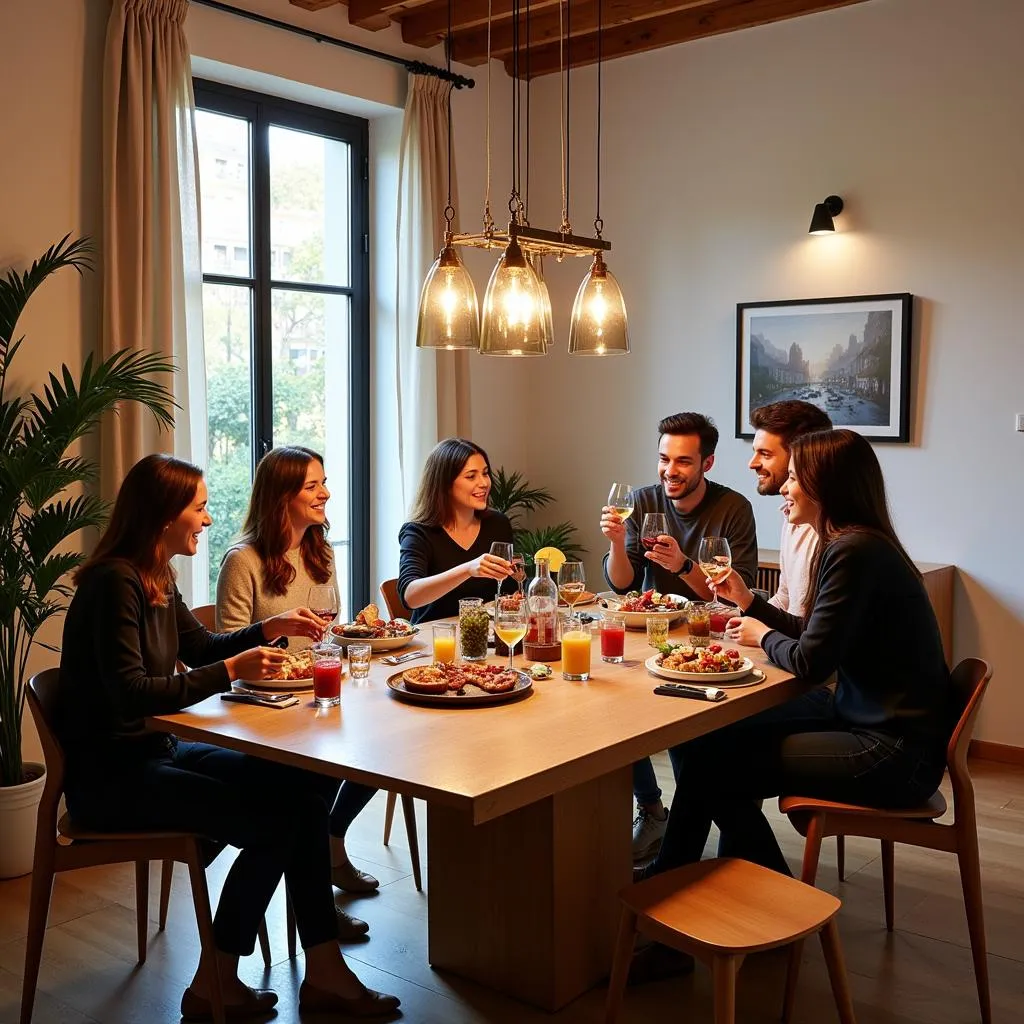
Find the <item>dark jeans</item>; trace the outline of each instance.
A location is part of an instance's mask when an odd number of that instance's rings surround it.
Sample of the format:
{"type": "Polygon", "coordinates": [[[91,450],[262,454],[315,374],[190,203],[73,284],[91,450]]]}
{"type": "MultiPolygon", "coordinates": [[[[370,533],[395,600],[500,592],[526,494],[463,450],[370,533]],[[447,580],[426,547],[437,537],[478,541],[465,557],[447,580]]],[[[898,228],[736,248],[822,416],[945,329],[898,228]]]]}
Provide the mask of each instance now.
{"type": "Polygon", "coordinates": [[[328,809],[338,791],[335,779],[206,744],[178,742],[176,750],[158,758],[117,762],[114,758],[69,758],[66,788],[68,809],[76,823],[101,831],[158,829],[193,832],[240,850],[226,878],[214,921],[217,949],[229,954],[246,955],[253,953],[258,927],[283,874],[290,894],[302,947],[307,948],[337,938],[337,922],[330,879],[328,809]]]}
{"type": "Polygon", "coordinates": [[[338,790],[336,800],[330,813],[329,828],[331,836],[343,839],[349,826],[377,792],[377,788],[351,781],[344,781],[338,790]]]}
{"type": "Polygon", "coordinates": [[[928,799],[939,786],[945,765],[944,741],[852,725],[836,716],[833,691],[821,687],[792,701],[676,747],[670,751],[677,784],[661,851],[647,873],[654,874],[700,860],[713,821],[720,829],[719,855],[745,859],[785,873],[790,872],[770,825],[757,801],[787,793],[883,808],[915,805],[928,799]]]}
{"type": "Polygon", "coordinates": [[[656,775],[651,758],[648,757],[634,763],[632,767],[634,796],[638,805],[652,805],[658,803],[663,792],[658,785],[656,775]]]}

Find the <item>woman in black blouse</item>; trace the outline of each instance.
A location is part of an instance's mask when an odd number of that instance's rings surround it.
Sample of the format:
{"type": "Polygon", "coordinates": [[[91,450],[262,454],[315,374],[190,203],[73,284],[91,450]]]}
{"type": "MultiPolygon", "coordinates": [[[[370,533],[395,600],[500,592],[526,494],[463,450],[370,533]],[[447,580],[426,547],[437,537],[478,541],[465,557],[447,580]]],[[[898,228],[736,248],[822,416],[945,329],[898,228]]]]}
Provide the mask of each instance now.
{"type": "Polygon", "coordinates": [[[821,540],[812,568],[806,620],[788,615],[752,593],[734,572],[716,587],[718,595],[735,603],[746,614],[730,623],[729,638],[742,644],[761,646],[773,662],[809,684],[804,696],[677,747],[681,770],[662,849],[648,873],[655,873],[700,859],[713,820],[720,827],[720,855],[741,857],[788,873],[788,867],[757,800],[784,792],[878,807],[916,806],[938,788],[945,765],[945,749],[956,714],[936,618],[918,572],[896,536],[889,515],[881,470],[871,445],[854,431],[836,430],[803,436],[793,443],[788,481],[782,488],[790,524],[813,524],[821,540]],[[836,691],[820,685],[836,673],[836,691]]]}
{"type": "Polygon", "coordinates": [[[512,574],[511,563],[489,553],[492,542],[513,542],[512,528],[506,516],[487,507],[492,480],[487,452],[467,439],[451,438],[441,441],[428,456],[411,517],[400,529],[399,595],[411,610],[413,623],[458,615],[458,600],[468,597],[494,598],[497,583],[512,574]]]}
{"type": "MultiPolygon", "coordinates": [[[[277,1001],[276,993],[250,989],[237,978],[238,957],[252,953],[259,924],[283,874],[288,887],[307,964],[299,1005],[365,1017],[392,1013],[399,1000],[365,989],[342,959],[330,879],[327,815],[338,781],[232,751],[146,731],[144,717],[174,712],[229,687],[232,679],[267,679],[285,655],[263,644],[282,636],[320,637],[326,624],[306,608],[293,609],[232,633],[211,634],[188,612],[175,585],[171,557],[195,555],[202,531],[211,524],[205,484],[199,469],[167,455],[150,455],[138,462],[123,480],[109,525],[91,559],[81,568],[64,627],[56,728],[67,755],[66,796],[71,817],[86,827],[108,831],[144,829],[191,831],[241,850],[227,875],[215,918],[216,960],[229,1019],[266,1014],[277,1001]],[[177,659],[195,668],[178,670],[177,659]]],[[[208,963],[204,961],[181,1001],[186,1020],[210,1019],[208,963]]]]}

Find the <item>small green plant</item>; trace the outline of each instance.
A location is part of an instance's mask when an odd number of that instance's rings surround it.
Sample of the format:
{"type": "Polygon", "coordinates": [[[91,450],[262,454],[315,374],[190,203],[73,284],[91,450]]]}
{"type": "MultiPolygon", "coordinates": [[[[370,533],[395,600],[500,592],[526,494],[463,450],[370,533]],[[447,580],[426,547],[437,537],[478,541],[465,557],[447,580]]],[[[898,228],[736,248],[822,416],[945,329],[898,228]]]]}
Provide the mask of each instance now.
{"type": "Polygon", "coordinates": [[[545,547],[556,547],[571,559],[578,558],[587,550],[574,540],[578,529],[568,520],[551,526],[528,529],[522,525],[522,516],[553,503],[555,498],[547,489],[530,487],[522,473],[515,471],[507,474],[502,466],[492,472],[491,506],[507,516],[513,528],[515,549],[524,555],[528,565],[532,565],[537,551],[545,547]]]}
{"type": "Polygon", "coordinates": [[[97,477],[95,462],[67,451],[122,402],[137,402],[150,410],[162,426],[172,426],[173,394],[151,376],[173,373],[174,367],[157,353],[125,349],[98,363],[89,354],[76,381],[65,364],[57,374],[51,372],[42,394],[8,395],[10,364],[25,339],[14,337],[20,316],[35,290],[56,271],[71,267],[80,274],[91,267],[92,249],[87,239],[71,240],[68,234],[20,274],[12,269],[0,278],[0,786],[14,786],[25,782],[21,754],[21,728],[25,702],[27,659],[33,642],[55,649],[35,638],[43,623],[63,611],[71,592],[64,580],[85,558],[80,552],[59,550],[62,544],[83,528],[101,526],[106,520],[106,504],[93,494],[66,495],[69,489],[89,484],[97,477]]]}

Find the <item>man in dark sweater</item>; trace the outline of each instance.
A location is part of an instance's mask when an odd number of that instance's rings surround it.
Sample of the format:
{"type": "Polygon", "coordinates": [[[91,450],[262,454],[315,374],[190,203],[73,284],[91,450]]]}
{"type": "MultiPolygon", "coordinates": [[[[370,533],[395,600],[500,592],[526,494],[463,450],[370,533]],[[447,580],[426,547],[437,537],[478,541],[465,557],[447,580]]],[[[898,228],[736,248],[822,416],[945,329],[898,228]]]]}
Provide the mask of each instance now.
{"type": "MultiPolygon", "coordinates": [[[[604,561],[604,574],[609,584],[618,592],[652,589],[701,601],[714,599],[697,561],[701,540],[705,535],[726,537],[731,549],[733,568],[749,587],[754,585],[758,562],[755,520],[750,502],[742,495],[705,477],[713,465],[719,433],[713,422],[701,413],[687,412],[669,416],[659,423],[658,468],[659,483],[634,490],[634,513],[624,522],[608,506],[603,509],[600,528],[611,544],[604,561]],[[668,529],[650,551],[644,551],[639,539],[645,513],[664,513],[668,529]]],[[[633,857],[638,862],[656,853],[664,833],[667,815],[650,758],[634,764],[634,792],[638,807],[633,834],[633,857]]]]}

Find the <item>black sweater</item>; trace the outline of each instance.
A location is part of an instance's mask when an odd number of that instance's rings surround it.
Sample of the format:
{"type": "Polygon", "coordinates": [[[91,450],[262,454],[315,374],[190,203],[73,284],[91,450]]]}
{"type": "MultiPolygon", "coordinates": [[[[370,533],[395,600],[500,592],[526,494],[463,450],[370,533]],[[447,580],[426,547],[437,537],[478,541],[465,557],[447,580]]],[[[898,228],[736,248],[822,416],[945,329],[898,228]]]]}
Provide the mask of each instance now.
{"type": "MultiPolygon", "coordinates": [[[[501,513],[494,510],[488,510],[480,515],[480,531],[474,543],[467,550],[457,544],[441,526],[429,526],[416,522],[406,522],[400,529],[400,564],[398,584],[399,595],[404,602],[407,587],[415,581],[439,574],[489,552],[492,542],[513,542],[513,533],[509,520],[501,513]]],[[[486,601],[493,599],[497,591],[497,581],[487,578],[471,577],[428,605],[413,609],[411,618],[413,623],[434,620],[458,615],[458,601],[466,597],[479,597],[486,601]]]]}
{"type": "Polygon", "coordinates": [[[948,739],[955,714],[950,676],[945,661],[936,617],[919,575],[890,542],[874,534],[859,531],[844,534],[829,542],[822,550],[816,598],[806,620],[787,614],[758,596],[746,613],[774,629],[762,639],[762,647],[774,663],[810,683],[824,682],[834,671],[837,675],[836,711],[849,724],[883,729],[935,741],[948,739]]]}
{"type": "Polygon", "coordinates": [[[175,587],[167,607],[152,606],[147,601],[140,576],[128,562],[114,561],[96,566],[76,590],[65,619],[55,729],[72,764],[84,758],[114,761],[158,755],[167,750],[171,741],[164,734],[146,733],[143,720],[146,716],[172,713],[230,687],[224,659],[265,642],[260,624],[226,634],[209,634],[185,605],[175,587]],[[197,667],[187,671],[175,671],[177,660],[197,667]]]}

